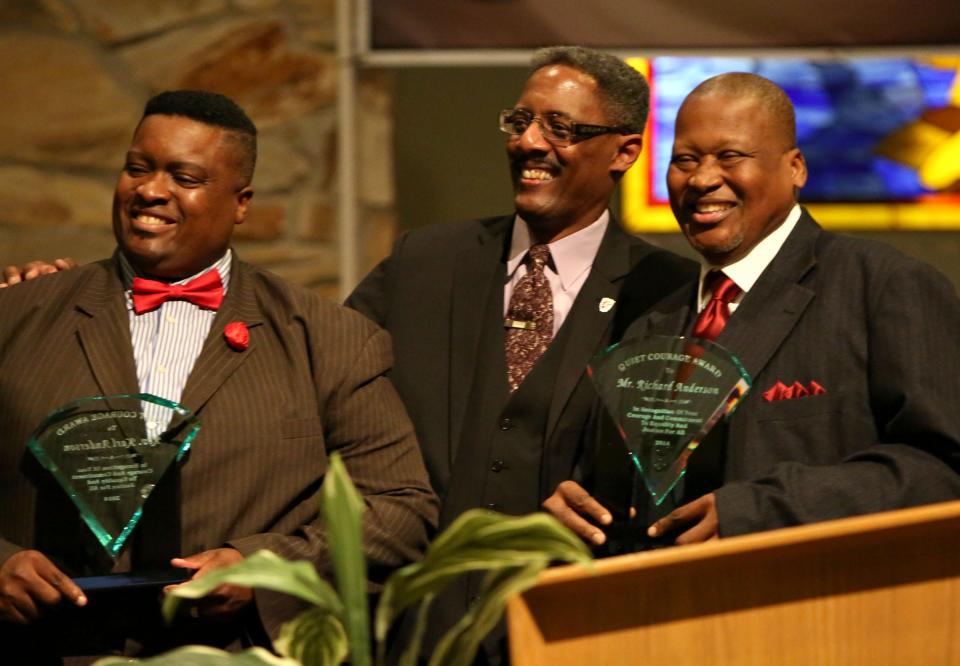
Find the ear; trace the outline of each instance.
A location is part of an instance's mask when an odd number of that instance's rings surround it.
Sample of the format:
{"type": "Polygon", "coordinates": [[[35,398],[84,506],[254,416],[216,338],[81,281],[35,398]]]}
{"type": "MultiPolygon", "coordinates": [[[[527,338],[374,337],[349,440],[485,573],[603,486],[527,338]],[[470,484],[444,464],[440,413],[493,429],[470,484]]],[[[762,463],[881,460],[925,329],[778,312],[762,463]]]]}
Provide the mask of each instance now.
{"type": "Polygon", "coordinates": [[[621,135],[617,151],[612,158],[610,166],[610,172],[619,176],[626,172],[635,162],[641,154],[643,145],[643,134],[621,135]]]}
{"type": "Polygon", "coordinates": [[[251,187],[246,187],[236,193],[237,201],[237,207],[235,213],[235,225],[242,224],[246,218],[248,208],[254,192],[251,187]]]}
{"type": "Polygon", "coordinates": [[[791,181],[795,188],[800,189],[805,185],[807,178],[807,169],[804,157],[799,148],[793,148],[788,156],[791,170],[791,181]]]}

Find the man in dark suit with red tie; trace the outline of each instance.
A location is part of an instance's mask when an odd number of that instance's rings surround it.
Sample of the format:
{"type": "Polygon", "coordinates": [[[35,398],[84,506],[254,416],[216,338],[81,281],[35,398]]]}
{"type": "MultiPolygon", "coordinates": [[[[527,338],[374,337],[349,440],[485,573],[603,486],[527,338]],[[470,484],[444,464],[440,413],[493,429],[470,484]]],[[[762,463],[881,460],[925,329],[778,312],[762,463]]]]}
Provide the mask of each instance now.
{"type": "MultiPolygon", "coordinates": [[[[682,544],[860,514],[960,498],[960,413],[955,404],[960,391],[960,357],[954,337],[960,329],[960,303],[949,281],[932,268],[881,244],[825,232],[797,202],[797,193],[806,181],[806,165],[796,142],[794,111],[785,93],[772,82],[752,74],[733,73],[715,77],[696,87],[680,108],[667,182],[673,211],[689,242],[702,257],[701,275],[652,308],[629,328],[624,338],[692,333],[715,341],[738,357],[753,380],[753,388],[728,421],[713,432],[689,459],[685,493],[679,490],[673,500],[679,506],[651,526],[648,534],[682,544]]],[[[575,481],[565,481],[543,506],[594,545],[607,541],[601,526],[611,524],[612,514],[575,481]]]]}
{"type": "Polygon", "coordinates": [[[40,664],[43,649],[60,650],[63,636],[45,625],[66,611],[73,627],[85,627],[79,654],[161,650],[185,640],[235,646],[276,630],[300,609],[291,597],[224,585],[172,629],[115,598],[131,626],[105,621],[70,576],[85,573],[81,553],[84,528],[63,498],[42,495],[32,482],[38,472],[24,446],[32,429],[58,405],[86,396],[149,393],[180,403],[198,415],[203,425],[179,471],[180,502],[158,508],[148,502],[142,518],[116,568],[119,572],[145,565],[137,559],[172,546],[172,565],[195,577],[237,562],[260,549],[312,563],[323,573],[331,569],[326,534],[319,522],[318,494],[332,453],[337,451],[368,506],[364,516],[365,551],[373,580],[420,555],[438,511],[408,417],[386,373],[392,363],[388,335],[365,318],[237,259],[229,248],[232,230],[245,219],[256,152],[256,128],[236,103],[213,93],[177,91],[154,96],[136,130],[115,190],[113,226],[119,249],[112,258],[0,291],[0,609],[0,633],[8,637],[3,650],[16,649],[39,627],[32,657],[40,664]],[[177,529],[156,530],[173,522],[177,529]]]}

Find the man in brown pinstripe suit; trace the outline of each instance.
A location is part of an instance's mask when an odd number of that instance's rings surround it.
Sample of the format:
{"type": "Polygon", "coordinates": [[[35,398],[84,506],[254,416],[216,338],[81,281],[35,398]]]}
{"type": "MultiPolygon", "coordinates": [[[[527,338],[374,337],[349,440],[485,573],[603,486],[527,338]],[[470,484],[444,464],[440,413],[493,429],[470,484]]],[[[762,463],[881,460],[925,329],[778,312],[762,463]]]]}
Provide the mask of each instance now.
{"type": "MultiPolygon", "coordinates": [[[[113,226],[120,250],[111,258],[0,293],[0,582],[0,633],[25,641],[30,631],[62,616],[91,627],[83,632],[91,644],[71,653],[165,649],[183,640],[236,645],[265,628],[270,635],[298,610],[292,600],[243,588],[223,587],[169,631],[138,617],[129,628],[105,621],[69,577],[84,571],[68,567],[87,536],[61,498],[44,497],[33,482],[38,469],[23,447],[30,431],[56,406],[79,397],[141,392],[146,382],[168,372],[156,355],[165,345],[175,364],[187,365],[183,382],[168,395],[199,414],[203,427],[180,471],[181,501],[174,534],[154,530],[172,521],[144,519],[117,570],[140,566],[159,541],[180,541],[173,564],[198,577],[265,547],[285,557],[311,561],[323,572],[329,564],[325,536],[317,521],[317,491],[323,480],[329,453],[339,451],[367,506],[364,522],[366,551],[372,580],[420,555],[438,511],[408,418],[385,373],[392,361],[387,334],[363,318],[232,257],[229,245],[233,227],[243,222],[252,191],[249,186],[255,160],[256,130],[241,109],[221,95],[180,91],[158,95],[149,104],[135,133],[115,193],[113,226]],[[205,331],[192,343],[166,331],[182,332],[189,325],[164,309],[141,351],[138,323],[136,277],[174,284],[209,273],[218,267],[223,300],[217,309],[189,305],[190,325],[205,331]],[[224,328],[241,322],[250,334],[246,345],[225,338],[224,328]],[[65,545],[53,562],[51,549],[65,545]]],[[[63,649],[49,638],[56,635],[48,626],[44,648],[63,649]]]]}

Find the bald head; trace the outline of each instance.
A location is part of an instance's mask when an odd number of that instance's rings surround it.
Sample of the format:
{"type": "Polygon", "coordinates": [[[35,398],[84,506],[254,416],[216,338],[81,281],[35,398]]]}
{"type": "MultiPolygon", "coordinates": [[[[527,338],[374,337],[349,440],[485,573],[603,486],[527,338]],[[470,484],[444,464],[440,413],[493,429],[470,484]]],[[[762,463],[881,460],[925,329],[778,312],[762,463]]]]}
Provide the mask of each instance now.
{"type": "Polygon", "coordinates": [[[792,105],[782,89],[757,75],[736,73],[711,78],[696,88],[685,100],[677,116],[675,137],[667,182],[673,212],[692,246],[713,265],[726,266],[743,258],[762,240],[785,221],[796,203],[798,191],[806,182],[806,167],[801,151],[796,147],[795,124],[792,105]]]}
{"type": "Polygon", "coordinates": [[[793,105],[783,89],[768,79],[752,73],[734,72],[715,76],[699,84],[684,101],[684,105],[696,99],[713,96],[733,99],[754,101],[758,107],[766,111],[770,122],[777,136],[782,138],[784,150],[797,147],[795,114],[793,105]]]}

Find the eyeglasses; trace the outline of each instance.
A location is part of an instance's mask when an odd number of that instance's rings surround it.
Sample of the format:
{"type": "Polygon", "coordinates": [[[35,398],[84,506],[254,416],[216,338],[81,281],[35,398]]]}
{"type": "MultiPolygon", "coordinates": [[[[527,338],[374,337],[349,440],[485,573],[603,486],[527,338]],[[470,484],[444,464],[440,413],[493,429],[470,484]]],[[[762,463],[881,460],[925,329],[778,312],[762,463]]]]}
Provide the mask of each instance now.
{"type": "Polygon", "coordinates": [[[574,122],[570,117],[562,113],[549,113],[539,116],[522,109],[505,109],[500,112],[499,121],[500,130],[508,134],[516,136],[524,134],[531,124],[535,122],[540,125],[540,130],[545,139],[556,146],[565,146],[600,135],[613,133],[626,134],[631,133],[627,128],[620,126],[607,126],[574,122]]]}

